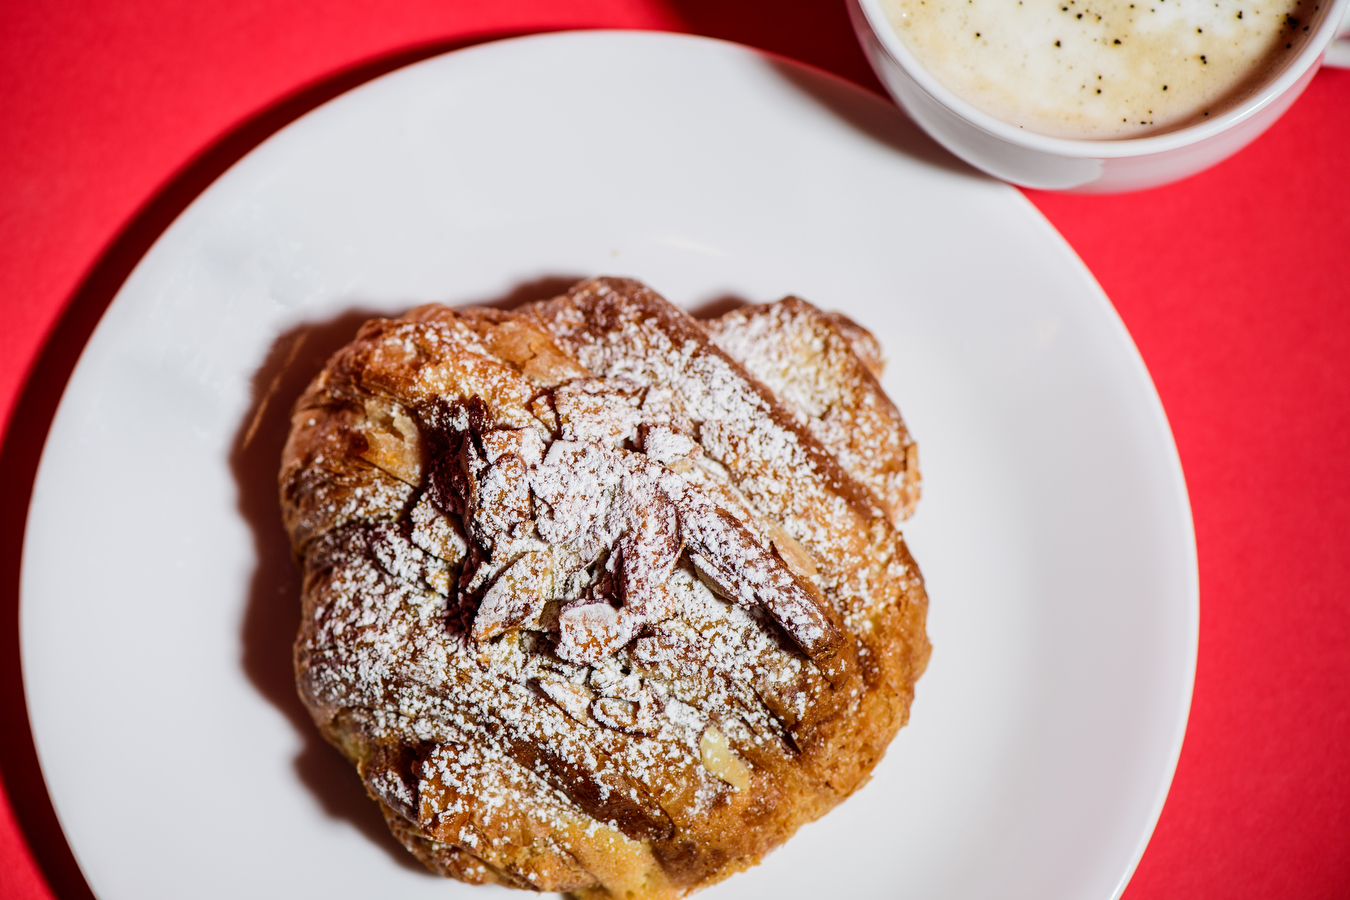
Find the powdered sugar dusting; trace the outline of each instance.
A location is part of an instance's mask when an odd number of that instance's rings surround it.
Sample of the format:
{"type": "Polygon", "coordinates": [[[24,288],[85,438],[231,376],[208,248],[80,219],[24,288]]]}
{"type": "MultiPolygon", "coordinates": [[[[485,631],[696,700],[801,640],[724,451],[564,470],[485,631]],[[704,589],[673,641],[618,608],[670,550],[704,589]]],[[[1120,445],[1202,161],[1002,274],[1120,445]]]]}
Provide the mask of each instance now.
{"type": "Polygon", "coordinates": [[[660,302],[597,280],[524,315],[425,308],[397,321],[369,323],[299,403],[281,479],[287,523],[305,568],[305,620],[295,651],[301,691],[323,731],[353,759],[399,837],[438,870],[465,880],[543,889],[674,897],[718,874],[729,854],[754,859],[858,785],[902,716],[927,648],[920,631],[908,635],[917,664],[878,661],[874,633],[923,596],[918,576],[871,491],[853,479],[784,405],[712,345],[699,325],[660,302]],[[876,720],[880,731],[864,768],[825,775],[863,737],[839,738],[876,720]],[[769,804],[785,824],[758,831],[743,824],[755,804],[794,793],[818,798],[800,806],[769,804]]]}
{"type": "Polygon", "coordinates": [[[896,526],[914,510],[921,490],[916,447],[895,407],[876,382],[881,368],[878,345],[870,334],[839,314],[828,315],[793,297],[777,303],[740,308],[706,324],[715,343],[767,386],[792,410],[797,420],[836,457],[849,474],[874,490],[896,526]]]}

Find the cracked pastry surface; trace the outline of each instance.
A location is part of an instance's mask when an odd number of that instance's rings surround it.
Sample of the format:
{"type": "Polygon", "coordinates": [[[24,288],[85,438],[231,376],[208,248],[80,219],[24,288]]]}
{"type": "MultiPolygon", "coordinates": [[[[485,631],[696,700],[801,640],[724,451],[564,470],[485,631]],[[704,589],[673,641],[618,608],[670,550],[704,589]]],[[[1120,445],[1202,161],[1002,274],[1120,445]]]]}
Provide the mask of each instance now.
{"type": "Polygon", "coordinates": [[[372,320],[328,364],[297,404],[279,478],[285,523],[304,574],[302,626],[294,648],[298,689],[322,733],[354,763],[394,834],[433,871],[467,881],[599,897],[674,898],[747,868],[862,785],[902,724],[928,656],[923,581],[897,527],[918,499],[917,455],[899,414],[878,386],[880,347],[862,328],[794,298],[698,322],[633,280],[597,279],[516,311],[422,307],[401,318],[372,320]]]}

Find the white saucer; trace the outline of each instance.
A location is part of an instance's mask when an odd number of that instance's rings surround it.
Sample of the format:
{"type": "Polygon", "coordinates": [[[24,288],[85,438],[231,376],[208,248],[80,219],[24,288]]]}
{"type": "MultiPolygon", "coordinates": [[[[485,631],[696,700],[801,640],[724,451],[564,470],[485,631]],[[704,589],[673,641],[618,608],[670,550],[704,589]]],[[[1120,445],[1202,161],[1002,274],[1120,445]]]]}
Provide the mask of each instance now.
{"type": "Polygon", "coordinates": [[[86,878],[101,899],[483,897],[482,891],[426,876],[393,843],[345,762],[316,737],[290,687],[288,651],[299,607],[272,486],[287,405],[365,311],[538,296],[575,275],[631,274],[690,307],[730,296],[763,301],[791,292],[847,313],[879,334],[892,360],[885,383],[921,444],[926,496],[906,533],[929,584],[934,653],[908,725],[866,789],[753,870],[707,892],[712,897],[1110,898],[1122,890],[1161,809],[1184,732],[1194,669],[1198,608],[1194,541],[1184,482],[1166,420],[1143,364],[1109,303],[1069,247],[1015,190],[969,172],[926,141],[890,104],[832,78],[722,42],[652,33],[573,33],[503,41],[419,63],[344,95],[279,132],[212,185],[157,242],[121,290],[83,354],[51,430],[32,499],[22,576],[22,650],[32,725],[51,796],[86,878]]]}

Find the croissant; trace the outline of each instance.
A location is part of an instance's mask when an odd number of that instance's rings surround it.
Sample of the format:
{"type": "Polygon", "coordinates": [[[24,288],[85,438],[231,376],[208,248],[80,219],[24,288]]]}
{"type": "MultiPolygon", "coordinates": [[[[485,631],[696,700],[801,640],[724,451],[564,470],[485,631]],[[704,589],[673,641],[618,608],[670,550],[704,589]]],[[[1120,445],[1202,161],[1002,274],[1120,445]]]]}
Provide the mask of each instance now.
{"type": "Polygon", "coordinates": [[[279,479],[284,521],[303,574],[303,617],[294,656],[298,690],[323,735],[352,761],[395,836],[432,871],[465,881],[600,898],[676,898],[745,869],[861,787],[904,721],[929,654],[924,583],[897,527],[919,498],[918,454],[899,414],[879,386],[880,347],[860,326],[793,298],[701,323],[633,280],[603,278],[580,283],[564,296],[514,309],[421,307],[398,319],[373,319],[329,361],[295,406],[279,479]]]}

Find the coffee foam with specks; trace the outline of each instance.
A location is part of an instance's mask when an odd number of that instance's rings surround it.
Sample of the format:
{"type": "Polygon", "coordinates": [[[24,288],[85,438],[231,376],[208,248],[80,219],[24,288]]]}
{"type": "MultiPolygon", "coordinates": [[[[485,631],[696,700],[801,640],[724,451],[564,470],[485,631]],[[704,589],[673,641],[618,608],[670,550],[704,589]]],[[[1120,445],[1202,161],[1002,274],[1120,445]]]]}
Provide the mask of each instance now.
{"type": "Polygon", "coordinates": [[[899,36],[923,66],[943,85],[977,108],[1004,121],[1044,135],[1084,139],[1123,139],[1175,130],[1218,114],[1256,91],[1302,49],[1328,0],[882,0],[883,8],[899,36]]]}

